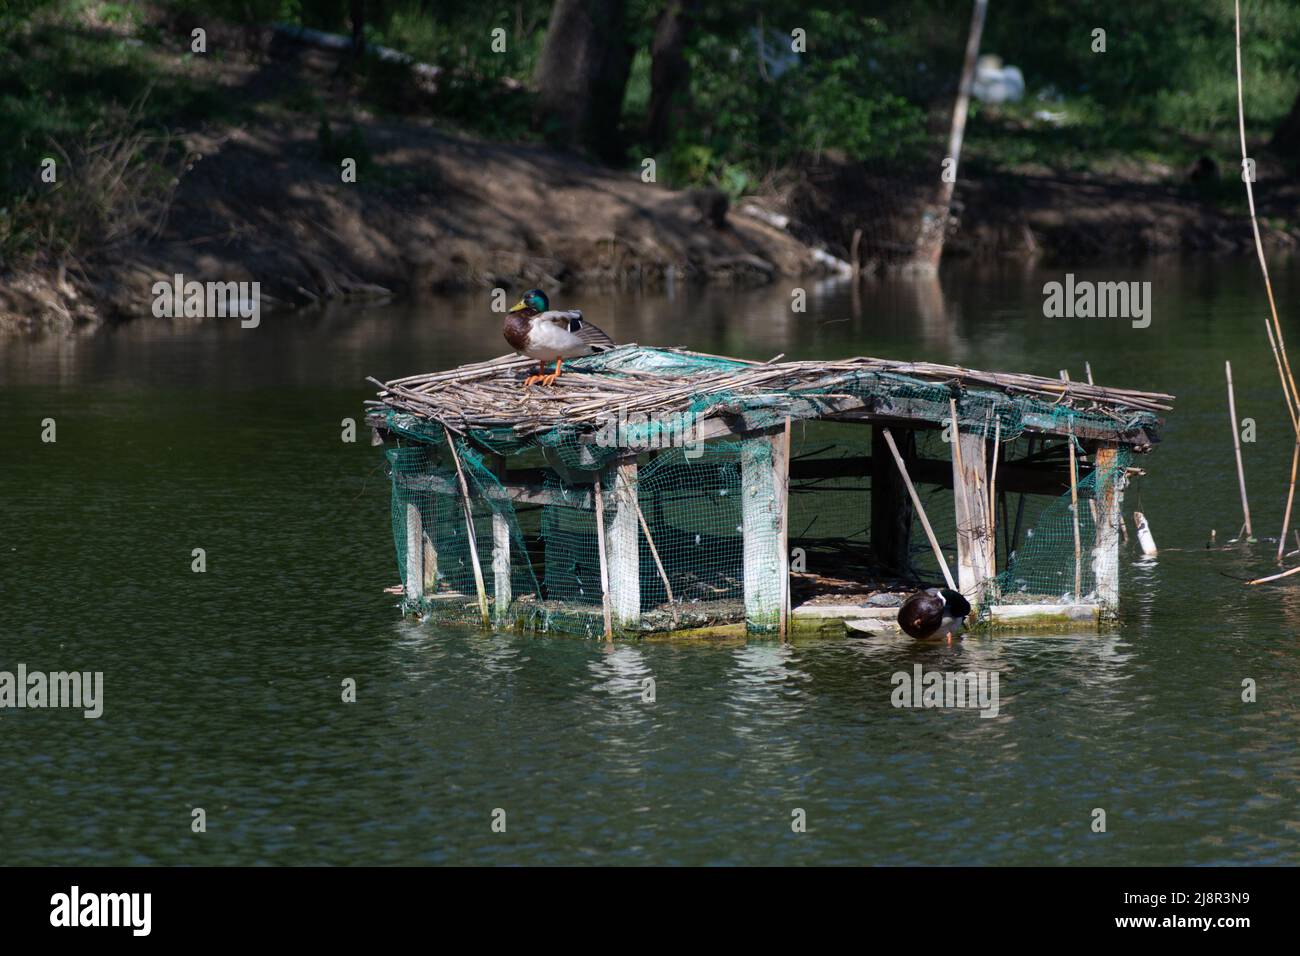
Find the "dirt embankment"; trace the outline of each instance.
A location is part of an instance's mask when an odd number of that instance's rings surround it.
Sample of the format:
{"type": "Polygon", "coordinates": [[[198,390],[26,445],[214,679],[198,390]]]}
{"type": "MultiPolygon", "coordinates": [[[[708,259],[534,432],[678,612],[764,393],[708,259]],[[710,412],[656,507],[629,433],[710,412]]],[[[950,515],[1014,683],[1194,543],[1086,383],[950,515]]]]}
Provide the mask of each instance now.
{"type": "Polygon", "coordinates": [[[229,96],[253,105],[239,124],[213,123],[181,137],[191,156],[160,234],[91,252],[61,274],[53,265],[10,276],[0,286],[0,329],[62,328],[151,314],[151,284],[179,273],[188,281],[258,281],[271,307],[294,307],[341,296],[418,295],[452,288],[664,281],[670,270],[679,280],[766,282],[777,276],[822,272],[812,248],[787,232],[734,212],[719,226],[712,221],[706,197],[642,181],[639,171],[610,170],[539,146],[496,144],[448,133],[418,119],[378,119],[350,98],[332,58],[311,50],[271,50],[204,64],[202,82],[221,84],[229,96]],[[319,118],[284,107],[283,102],[307,84],[320,103],[331,103],[329,145],[323,145],[319,118]],[[355,182],[345,182],[340,158],[355,153],[359,164],[355,182]]]}
{"type": "MultiPolygon", "coordinates": [[[[173,71],[239,105],[238,120],[212,121],[176,135],[189,157],[161,229],[0,279],[0,333],[42,328],[70,330],[151,313],[153,284],[181,273],[187,281],[259,281],[265,306],[289,308],[345,296],[418,295],[456,288],[551,288],[570,283],[658,284],[667,278],[754,283],[837,268],[820,247],[842,260],[855,256],[865,270],[886,269],[907,259],[931,185],[914,174],[900,179],[826,156],[792,173],[756,204],[781,216],[766,221],[734,209],[719,218],[716,197],[643,182],[639,170],[614,170],[538,146],[490,143],[446,132],[409,109],[402,118],[379,118],[367,111],[335,55],[275,40],[270,31],[212,30],[209,41],[223,57],[189,57],[178,40],[156,52],[159,71],[173,71]],[[356,182],[344,182],[339,158],[354,154],[359,163],[356,182]]],[[[961,178],[946,253],[952,255],[1043,257],[1060,261],[1113,260],[1169,251],[1249,252],[1250,221],[1193,192],[1152,180],[1148,171],[1125,178],[1020,171],[961,178]]],[[[1259,172],[1266,245],[1273,249],[1296,247],[1300,187],[1262,161],[1259,172]]],[[[168,36],[188,37],[183,23],[168,36]]]]}
{"type": "MultiPolygon", "coordinates": [[[[1106,174],[1060,173],[1042,168],[963,172],[957,184],[944,252],[945,257],[1040,259],[1055,263],[1117,262],[1170,253],[1254,255],[1253,236],[1242,187],[1226,160],[1210,179],[1197,181],[1180,172],[1151,164],[1133,164],[1125,171],[1106,174]]],[[[818,238],[835,255],[852,260],[855,231],[860,230],[856,260],[866,271],[886,270],[909,258],[918,230],[918,215],[932,195],[932,183],[912,171],[893,176],[827,155],[800,170],[783,189],[779,208],[791,217],[790,228],[799,235],[818,238]]],[[[1255,189],[1263,242],[1268,252],[1288,252],[1300,248],[1300,182],[1261,147],[1255,189]]]]}

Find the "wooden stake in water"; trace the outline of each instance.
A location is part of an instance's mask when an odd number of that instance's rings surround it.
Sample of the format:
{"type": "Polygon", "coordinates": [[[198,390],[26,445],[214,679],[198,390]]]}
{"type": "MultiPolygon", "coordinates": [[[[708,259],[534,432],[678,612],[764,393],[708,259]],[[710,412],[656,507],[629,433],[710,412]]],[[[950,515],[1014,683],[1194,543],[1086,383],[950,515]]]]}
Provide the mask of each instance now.
{"type": "Polygon", "coordinates": [[[1229,408],[1235,456],[1245,525],[1244,533],[1247,540],[1251,540],[1253,536],[1245,482],[1243,461],[1240,446],[1239,426],[1235,406],[1235,398],[1230,360],[1225,362],[1225,368],[1227,383],[1229,408]]]}
{"type": "Polygon", "coordinates": [[[1261,239],[1253,194],[1252,177],[1244,175],[1249,163],[1245,131],[1241,52],[1241,31],[1240,0],[1235,0],[1235,67],[1239,130],[1244,182],[1246,189],[1254,242],[1270,308],[1271,322],[1266,317],[1265,324],[1283,390],[1287,408],[1296,436],[1289,489],[1282,533],[1279,538],[1278,561],[1282,560],[1295,491],[1297,464],[1300,460],[1300,391],[1297,387],[1290,365],[1261,239]]]}

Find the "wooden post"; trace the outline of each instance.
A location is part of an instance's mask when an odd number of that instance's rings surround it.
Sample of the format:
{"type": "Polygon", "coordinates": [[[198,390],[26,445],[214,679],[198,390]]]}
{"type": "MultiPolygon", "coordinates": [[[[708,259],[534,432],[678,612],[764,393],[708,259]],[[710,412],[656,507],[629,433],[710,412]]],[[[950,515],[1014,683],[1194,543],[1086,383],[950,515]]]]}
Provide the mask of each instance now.
{"type": "Polygon", "coordinates": [[[752,632],[768,632],[779,630],[781,603],[785,594],[783,579],[788,580],[788,554],[784,553],[781,544],[781,523],[786,501],[782,493],[786,466],[784,443],[780,430],[774,430],[743,439],[741,454],[743,559],[743,578],[747,629],[752,632]]]}
{"type": "Polygon", "coordinates": [[[994,437],[992,447],[992,461],[987,490],[988,518],[988,534],[990,541],[990,552],[994,561],[989,567],[996,573],[996,542],[997,502],[996,483],[998,464],[1001,453],[1000,430],[1000,415],[996,420],[994,437]]]}
{"type": "Polygon", "coordinates": [[[635,454],[617,460],[606,469],[605,490],[613,496],[614,516],[606,525],[604,535],[608,564],[608,584],[613,620],[620,628],[635,629],[639,626],[641,597],[639,562],[639,525],[637,496],[638,468],[635,454]]]}
{"type": "MultiPolygon", "coordinates": [[[[513,599],[511,581],[511,536],[509,519],[499,505],[492,511],[493,541],[492,564],[494,575],[494,615],[498,623],[505,622],[513,599]]],[[[493,456],[492,463],[494,474],[500,479],[505,479],[505,464],[502,456],[493,456]]]]}
{"type": "Polygon", "coordinates": [[[889,429],[885,427],[882,432],[885,441],[896,463],[914,507],[929,541],[948,587],[954,590],[958,589],[945,558],[930,524],[926,513],[908,473],[902,457],[889,429]]]}
{"type": "Polygon", "coordinates": [[[1082,600],[1081,590],[1082,586],[1081,580],[1082,576],[1080,528],[1078,505],[1077,462],[1073,434],[1067,436],[1069,454],[1069,463],[1071,498],[1071,508],[1074,548],[1075,569],[1073,594],[1076,602],[1082,600]]]}
{"type": "Polygon", "coordinates": [[[1097,448],[1094,457],[1094,471],[1096,484],[1097,521],[1092,566],[1096,590],[1096,598],[1105,615],[1113,617],[1118,613],[1119,599],[1119,544],[1123,488],[1126,475],[1117,468],[1117,446],[1103,445],[1097,448]]]}
{"type": "Polygon", "coordinates": [[[601,590],[603,621],[603,635],[607,641],[612,640],[612,612],[609,585],[609,575],[604,514],[604,497],[601,477],[597,473],[593,491],[601,590]]]}
{"type": "Polygon", "coordinates": [[[774,476],[779,482],[777,497],[779,512],[779,544],[781,556],[781,599],[779,625],[780,637],[785,641],[788,637],[788,620],[790,612],[790,587],[788,521],[789,503],[789,470],[791,439],[791,418],[786,415],[781,444],[781,457],[779,472],[775,467],[778,463],[774,461],[774,476]]]}
{"type": "MultiPolygon", "coordinates": [[[[914,510],[901,471],[889,469],[883,464],[890,453],[885,428],[880,425],[872,425],[871,525],[871,545],[874,556],[882,566],[902,574],[908,572],[910,565],[909,543],[914,510]]],[[[907,460],[915,457],[915,432],[907,431],[899,435],[900,453],[907,460]]]]}
{"type": "Polygon", "coordinates": [[[961,433],[953,429],[953,475],[957,530],[958,588],[975,607],[984,601],[986,592],[994,582],[994,544],[989,523],[988,489],[983,477],[986,473],[987,445],[982,435],[961,433]]]}
{"type": "Polygon", "coordinates": [[[418,506],[414,503],[408,502],[405,509],[406,535],[406,555],[405,596],[409,599],[420,599],[424,593],[424,538],[421,514],[418,506]]]}

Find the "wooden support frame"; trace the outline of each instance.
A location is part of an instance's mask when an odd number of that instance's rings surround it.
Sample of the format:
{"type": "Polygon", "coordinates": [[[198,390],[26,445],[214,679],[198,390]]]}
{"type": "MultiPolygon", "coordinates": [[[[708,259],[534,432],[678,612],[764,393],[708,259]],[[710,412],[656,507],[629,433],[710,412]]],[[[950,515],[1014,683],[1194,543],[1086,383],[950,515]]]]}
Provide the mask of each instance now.
{"type": "Polygon", "coordinates": [[[987,443],[983,435],[962,433],[954,430],[952,445],[952,461],[957,540],[957,587],[975,607],[994,596],[989,593],[995,582],[995,543],[989,523],[990,507],[988,498],[987,469],[987,443]]]}
{"type": "MultiPolygon", "coordinates": [[[[545,484],[547,468],[511,469],[502,476],[502,487],[482,490],[489,500],[508,500],[518,504],[555,505],[590,511],[594,506],[592,492],[570,488],[562,492],[545,484]]],[[[885,446],[879,455],[791,461],[789,471],[791,481],[798,482],[837,477],[867,477],[889,479],[898,475],[885,446]]],[[[1058,496],[1070,490],[1069,472],[1052,463],[1026,463],[1002,460],[998,470],[998,491],[1012,493],[1058,496]]],[[[952,488],[953,474],[951,461],[914,457],[903,443],[903,435],[896,435],[914,482],[952,488]]],[[[397,477],[399,487],[412,491],[425,491],[457,495],[457,484],[437,475],[412,475],[397,477]]],[[[1081,469],[1081,478],[1090,473],[1088,469],[1081,469]]],[[[880,432],[888,426],[878,425],[880,432]]]]}
{"type": "Polygon", "coordinates": [[[787,456],[783,428],[769,430],[746,437],[741,444],[743,587],[747,631],[758,633],[779,632],[782,606],[788,592],[789,557],[783,547],[781,530],[787,505],[786,482],[787,456]]]}
{"type": "Polygon", "coordinates": [[[1117,615],[1119,604],[1119,547],[1123,492],[1127,474],[1116,469],[1118,448],[1114,445],[1100,445],[1093,455],[1098,484],[1096,492],[1097,517],[1095,539],[1092,557],[1092,567],[1096,591],[1096,599],[1104,616],[1113,617],[1117,615]]]}
{"type": "Polygon", "coordinates": [[[608,567],[608,590],[613,621],[619,628],[634,630],[639,627],[641,606],[638,490],[638,468],[636,455],[630,455],[616,460],[605,469],[603,482],[605,496],[612,501],[614,513],[610,521],[604,521],[603,537],[608,567]]]}
{"type": "MultiPolygon", "coordinates": [[[[824,420],[888,425],[899,428],[922,429],[942,428],[945,422],[936,420],[929,410],[916,408],[905,399],[878,397],[869,402],[855,396],[836,397],[798,398],[786,403],[786,410],[794,420],[824,420]]],[[[743,411],[730,411],[721,407],[699,423],[696,439],[703,441],[724,437],[747,437],[763,427],[771,418],[771,408],[753,408],[743,411]]],[[[1073,433],[1081,440],[1118,441],[1140,451],[1148,450],[1158,439],[1153,428],[1137,427],[1122,429],[1097,427],[1084,422],[1074,422],[1073,433]]],[[[1023,416],[1021,424],[1025,432],[1057,437],[1067,434],[1053,415],[1030,412],[1023,416]]],[[[597,444],[602,440],[597,433],[579,437],[581,443],[597,444]]]]}

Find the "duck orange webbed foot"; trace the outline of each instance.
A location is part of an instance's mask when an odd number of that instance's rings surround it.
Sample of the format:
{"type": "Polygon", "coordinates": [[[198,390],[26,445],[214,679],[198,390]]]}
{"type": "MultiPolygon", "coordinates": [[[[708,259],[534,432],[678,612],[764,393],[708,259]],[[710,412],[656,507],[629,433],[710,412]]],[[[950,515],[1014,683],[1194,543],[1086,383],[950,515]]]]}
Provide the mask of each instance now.
{"type": "Polygon", "coordinates": [[[523,387],[526,388],[534,384],[545,381],[547,377],[546,375],[537,374],[527,377],[523,383],[523,387]]]}

